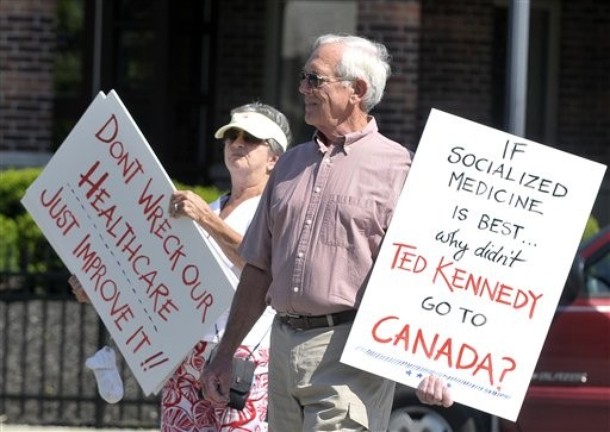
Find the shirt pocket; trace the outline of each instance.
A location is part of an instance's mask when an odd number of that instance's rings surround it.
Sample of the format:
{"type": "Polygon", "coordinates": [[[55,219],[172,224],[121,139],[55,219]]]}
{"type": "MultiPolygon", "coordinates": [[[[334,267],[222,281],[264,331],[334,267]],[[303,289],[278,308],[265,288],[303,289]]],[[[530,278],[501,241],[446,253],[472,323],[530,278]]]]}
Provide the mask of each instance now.
{"type": "Polygon", "coordinates": [[[335,195],[331,195],[330,199],[324,210],[321,232],[321,242],[325,245],[344,248],[351,248],[364,241],[371,235],[371,230],[376,219],[375,210],[375,202],[370,199],[365,199],[351,196],[335,195]]]}

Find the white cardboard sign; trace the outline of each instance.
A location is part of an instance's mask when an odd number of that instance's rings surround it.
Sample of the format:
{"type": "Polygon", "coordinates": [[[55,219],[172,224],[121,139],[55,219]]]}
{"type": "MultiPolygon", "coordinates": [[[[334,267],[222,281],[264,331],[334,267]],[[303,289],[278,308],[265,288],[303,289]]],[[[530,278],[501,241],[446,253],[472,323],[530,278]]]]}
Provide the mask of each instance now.
{"type": "Polygon", "coordinates": [[[28,189],[22,201],[68,269],[77,276],[145,394],[157,393],[166,379],[230,304],[237,281],[235,275],[223,267],[205,232],[190,219],[169,217],[169,202],[174,186],[139,129],[115,92],[99,93],[37,179],[28,189]]]}
{"type": "Polygon", "coordinates": [[[416,388],[424,376],[435,374],[446,380],[456,401],[510,420],[517,417],[588,217],[606,169],[603,165],[436,110],[432,109],[409,175],[375,265],[341,361],[345,363],[416,388]]]}

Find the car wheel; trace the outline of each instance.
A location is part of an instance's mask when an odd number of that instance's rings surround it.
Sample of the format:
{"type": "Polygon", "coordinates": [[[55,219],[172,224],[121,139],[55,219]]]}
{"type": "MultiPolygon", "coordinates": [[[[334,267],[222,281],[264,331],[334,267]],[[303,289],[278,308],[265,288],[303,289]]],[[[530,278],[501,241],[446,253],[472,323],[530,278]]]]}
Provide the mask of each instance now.
{"type": "Polygon", "coordinates": [[[423,405],[415,402],[396,408],[392,411],[387,431],[390,432],[481,432],[482,428],[477,428],[477,420],[474,416],[470,416],[460,410],[459,407],[446,408],[423,405]]]}

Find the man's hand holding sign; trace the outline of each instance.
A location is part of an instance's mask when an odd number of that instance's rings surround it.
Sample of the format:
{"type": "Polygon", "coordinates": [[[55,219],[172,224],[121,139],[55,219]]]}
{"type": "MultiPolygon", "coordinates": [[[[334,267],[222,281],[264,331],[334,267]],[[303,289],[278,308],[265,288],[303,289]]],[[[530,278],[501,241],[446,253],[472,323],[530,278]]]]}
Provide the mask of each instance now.
{"type": "Polygon", "coordinates": [[[412,167],[372,273],[358,315],[342,357],[342,362],[420,389],[417,394],[423,402],[449,405],[451,399],[511,420],[517,417],[583,230],[605,170],[602,165],[432,109],[412,167]]]}

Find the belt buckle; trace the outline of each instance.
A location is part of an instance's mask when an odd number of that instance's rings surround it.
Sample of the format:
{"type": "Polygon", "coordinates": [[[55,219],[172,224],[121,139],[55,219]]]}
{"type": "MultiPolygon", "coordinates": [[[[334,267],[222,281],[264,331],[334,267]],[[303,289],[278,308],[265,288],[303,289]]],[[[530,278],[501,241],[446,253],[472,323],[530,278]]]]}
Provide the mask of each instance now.
{"type": "Polygon", "coordinates": [[[295,325],[294,328],[295,330],[300,331],[308,330],[312,327],[311,326],[310,320],[308,316],[301,316],[297,318],[294,318],[294,320],[299,322],[302,324],[298,325],[295,325]]]}
{"type": "Polygon", "coordinates": [[[301,331],[309,329],[309,324],[308,317],[289,313],[285,313],[284,316],[288,323],[291,328],[296,331],[301,331]],[[303,324],[299,324],[299,322],[302,323],[303,324]]]}

